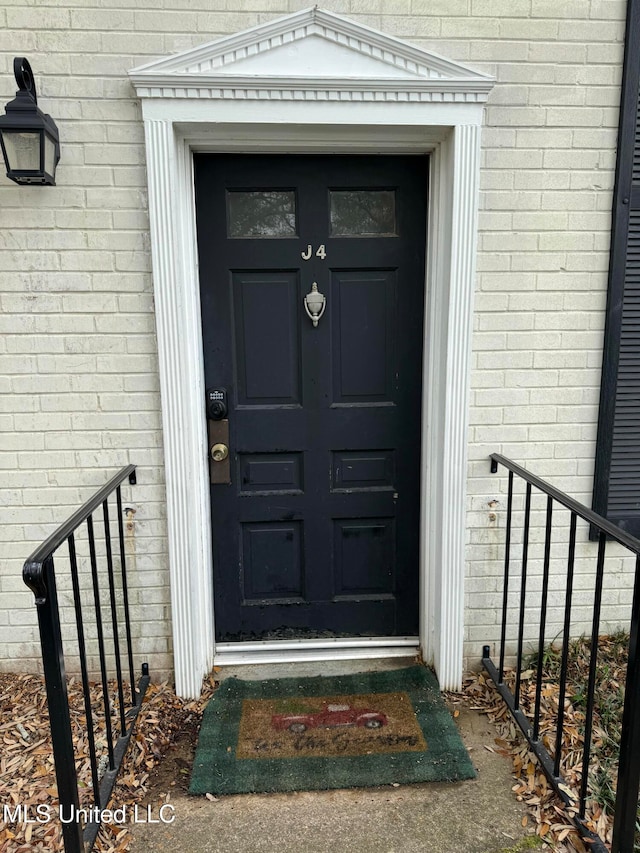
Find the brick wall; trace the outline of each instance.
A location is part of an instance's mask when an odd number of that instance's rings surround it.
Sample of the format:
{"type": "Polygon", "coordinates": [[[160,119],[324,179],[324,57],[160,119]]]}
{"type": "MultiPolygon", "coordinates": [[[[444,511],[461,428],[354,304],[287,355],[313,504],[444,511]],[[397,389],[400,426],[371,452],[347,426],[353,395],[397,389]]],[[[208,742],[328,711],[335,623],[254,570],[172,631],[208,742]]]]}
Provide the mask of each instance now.
{"type": "MultiPolygon", "coordinates": [[[[159,10],[157,0],[104,0],[99,9],[89,0],[46,1],[38,6],[6,2],[0,8],[0,96],[4,104],[13,94],[12,58],[26,54],[35,70],[42,106],[55,117],[61,132],[62,154],[57,188],[20,188],[0,179],[0,301],[1,475],[0,668],[37,667],[36,629],[31,594],[22,586],[21,565],[29,551],[118,467],[130,461],[139,465],[139,485],[131,492],[136,522],[132,532],[134,631],[156,674],[171,670],[170,611],[165,545],[162,450],[141,115],[126,72],[137,65],[307,6],[306,2],[284,4],[271,0],[165,0],[159,10]]],[[[503,482],[488,474],[487,454],[497,449],[589,503],[592,480],[625,7],[623,0],[328,0],[322,6],[494,75],[498,81],[486,109],[471,404],[466,652],[471,663],[498,634],[495,600],[499,569],[496,559],[504,521],[503,482]],[[494,520],[488,502],[499,499],[494,520]]],[[[606,617],[613,623],[625,608],[629,578],[627,564],[616,558],[606,594],[606,617]]],[[[579,546],[581,589],[587,599],[594,547],[582,538],[579,546]]],[[[542,522],[537,514],[534,539],[540,542],[542,522]]]]}
{"type": "MultiPolygon", "coordinates": [[[[474,342],[470,444],[466,646],[468,662],[476,661],[483,642],[491,643],[499,638],[499,614],[492,609],[502,585],[496,557],[501,559],[506,511],[505,481],[497,479],[487,501],[487,454],[496,449],[590,506],[592,489],[610,233],[610,221],[626,4],[617,2],[531,2],[471,4],[476,14],[503,13],[481,45],[469,43],[468,61],[494,73],[498,81],[486,111],[474,342]]],[[[578,526],[573,634],[590,631],[597,546],[588,541],[586,526],[578,526]]],[[[613,628],[628,616],[633,565],[610,546],[603,600],[603,629],[613,628]]],[[[557,636],[562,628],[569,515],[558,511],[552,552],[548,640],[557,636]]],[[[536,614],[542,572],[545,500],[534,497],[529,567],[526,647],[530,649],[539,629],[536,614]]],[[[514,593],[509,599],[510,619],[514,622],[519,582],[512,582],[514,593]]],[[[520,533],[512,557],[515,568],[520,569],[520,533]]]]}

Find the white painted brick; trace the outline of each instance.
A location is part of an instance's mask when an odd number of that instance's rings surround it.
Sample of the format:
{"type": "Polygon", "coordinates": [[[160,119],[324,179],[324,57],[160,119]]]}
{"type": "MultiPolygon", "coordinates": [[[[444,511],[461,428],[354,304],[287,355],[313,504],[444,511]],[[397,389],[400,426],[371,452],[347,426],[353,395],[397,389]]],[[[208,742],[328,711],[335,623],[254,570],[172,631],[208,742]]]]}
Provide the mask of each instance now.
{"type": "Polygon", "coordinates": [[[557,386],[559,381],[558,371],[550,370],[537,369],[528,371],[516,370],[506,370],[504,379],[506,387],[526,387],[530,388],[543,387],[550,387],[557,386]]]}
{"type": "Polygon", "coordinates": [[[134,12],[130,11],[110,9],[104,10],[92,8],[88,10],[72,9],[70,15],[70,24],[72,28],[85,31],[97,31],[102,32],[118,30],[132,30],[134,26],[134,12]]]}
{"type": "Polygon", "coordinates": [[[496,70],[494,74],[499,82],[519,83],[523,82],[527,83],[548,84],[555,82],[556,76],[556,66],[552,64],[547,64],[539,63],[534,65],[520,62],[502,62],[497,64],[496,70]]]}
{"type": "Polygon", "coordinates": [[[479,216],[480,220],[480,229],[481,233],[488,233],[492,231],[507,231],[512,229],[512,216],[511,212],[494,212],[481,210],[479,216]]]}
{"type": "Polygon", "coordinates": [[[587,46],[564,42],[550,41],[548,42],[531,42],[528,47],[527,56],[529,62],[534,63],[547,63],[555,65],[564,63],[573,65],[577,63],[582,64],[587,61],[587,46]]]}
{"type": "Polygon", "coordinates": [[[619,85],[606,87],[602,86],[596,87],[597,86],[589,87],[586,92],[586,104],[589,105],[611,107],[618,107],[620,103],[620,90],[619,85]]]}
{"type": "Polygon", "coordinates": [[[477,369],[492,369],[509,367],[514,369],[531,367],[534,359],[534,353],[526,350],[519,352],[511,350],[509,353],[488,351],[477,353],[477,369]]]}
{"type": "Polygon", "coordinates": [[[542,151],[534,149],[526,149],[518,148],[508,151],[500,149],[494,150],[487,150],[485,156],[485,165],[487,168],[512,170],[529,169],[539,169],[542,167],[543,155],[542,151]]]}
{"type": "Polygon", "coordinates": [[[64,342],[61,338],[51,337],[47,338],[37,337],[29,337],[22,335],[7,337],[5,341],[7,353],[59,353],[64,351],[64,342]]]}
{"type": "Polygon", "coordinates": [[[534,314],[520,314],[512,313],[506,314],[492,313],[481,315],[478,319],[478,327],[480,331],[493,331],[504,330],[508,331],[523,330],[531,330],[534,326],[534,314]]]}
{"type": "Polygon", "coordinates": [[[0,358],[0,367],[4,375],[20,374],[30,374],[37,371],[37,361],[36,357],[12,356],[2,355],[0,358]]]}
{"type": "MultiPolygon", "coordinates": [[[[519,127],[542,126],[546,124],[547,109],[533,107],[489,106],[487,109],[487,121],[491,126],[504,125],[508,127],[519,127]]],[[[595,112],[601,113],[601,111],[595,110],[595,112]]]]}
{"type": "Polygon", "coordinates": [[[525,407],[529,404],[531,395],[529,390],[525,390],[509,388],[494,388],[474,392],[474,401],[476,406],[481,407],[487,406],[494,407],[525,407]]]}
{"type": "Polygon", "coordinates": [[[501,20],[499,28],[500,36],[507,39],[514,38],[520,38],[527,41],[556,40],[558,32],[558,22],[553,20],[528,19],[525,23],[520,19],[505,18],[501,20]]]}
{"type": "Polygon", "coordinates": [[[577,21],[588,18],[590,14],[590,0],[566,0],[561,4],[554,3],[554,0],[532,0],[531,7],[531,14],[533,17],[552,18],[571,18],[577,21]]]}
{"type": "Polygon", "coordinates": [[[113,273],[93,273],[91,277],[91,288],[96,292],[140,292],[145,291],[150,293],[152,289],[150,276],[138,273],[132,274],[121,272],[113,273]]]}
{"type": "Polygon", "coordinates": [[[596,209],[599,211],[604,211],[608,215],[610,215],[611,207],[611,202],[612,194],[608,192],[600,192],[595,195],[596,203],[596,209]]]}
{"type": "Polygon", "coordinates": [[[137,167],[134,166],[130,167],[117,166],[113,171],[113,182],[115,186],[122,186],[146,188],[146,168],[142,165],[137,167]]]}
{"type": "MultiPolygon", "coordinates": [[[[569,189],[570,183],[570,174],[560,171],[539,171],[535,172],[523,171],[516,172],[514,176],[514,185],[516,190],[524,189],[525,190],[539,189],[552,190],[564,190],[569,189]]],[[[542,206],[545,207],[544,200],[544,196],[542,206]]]]}
{"type": "Polygon", "coordinates": [[[481,198],[483,206],[491,210],[532,211],[538,210],[541,205],[541,193],[537,192],[519,192],[509,193],[485,192],[481,198]]]}
{"type": "Polygon", "coordinates": [[[556,233],[548,232],[540,234],[539,239],[539,246],[542,251],[571,251],[571,252],[588,250],[594,248],[594,234],[581,232],[569,232],[565,231],[556,233]]]}
{"type": "Polygon", "coordinates": [[[513,252],[511,255],[511,266],[512,270],[517,271],[521,270],[526,271],[536,270],[537,271],[552,271],[566,268],[566,253],[541,252],[524,254],[513,252]]]}
{"type": "Polygon", "coordinates": [[[544,168],[555,169],[594,169],[598,168],[599,160],[599,151],[581,150],[576,149],[570,150],[559,149],[555,150],[549,149],[544,152],[543,161],[544,168]]]}
{"type": "Polygon", "coordinates": [[[537,211],[529,212],[515,211],[513,214],[513,226],[515,230],[522,231],[532,230],[533,231],[556,231],[567,228],[569,220],[567,213],[552,211],[537,211]]]}
{"type": "Polygon", "coordinates": [[[506,384],[505,379],[506,371],[477,371],[477,370],[472,373],[471,382],[471,388],[478,388],[485,387],[490,388],[498,388],[506,384]]]}
{"type": "Polygon", "coordinates": [[[616,132],[611,128],[600,129],[596,128],[575,128],[573,131],[573,148],[580,149],[586,149],[593,148],[601,151],[605,148],[613,148],[615,145],[616,132]]]}
{"type": "Polygon", "coordinates": [[[408,15],[387,15],[385,18],[385,24],[388,28],[389,34],[399,38],[431,38],[438,37],[442,31],[442,21],[437,19],[432,19],[408,15]]]}
{"type": "Polygon", "coordinates": [[[481,175],[480,180],[480,190],[498,190],[509,191],[513,189],[514,183],[514,174],[507,170],[484,170],[481,175]]]}
{"type": "Polygon", "coordinates": [[[566,257],[566,264],[565,269],[568,271],[578,270],[592,273],[599,270],[604,273],[608,270],[609,264],[607,256],[601,252],[597,253],[593,252],[588,253],[584,252],[569,252],[566,257]]]}
{"type": "Polygon", "coordinates": [[[573,135],[573,131],[568,129],[549,128],[539,129],[521,128],[516,131],[516,145],[518,148],[539,149],[566,149],[572,147],[573,135]]]}
{"type": "Polygon", "coordinates": [[[575,330],[580,331],[590,327],[589,319],[588,315],[562,312],[557,314],[553,313],[541,313],[536,316],[535,323],[536,330],[560,330],[564,331],[571,330],[575,330]]]}
{"type": "Polygon", "coordinates": [[[90,334],[95,331],[95,320],[93,315],[69,314],[71,315],[45,315],[33,317],[36,333],[48,335],[56,333],[59,334],[90,334]]]}
{"type": "Polygon", "coordinates": [[[545,192],[542,194],[541,205],[544,209],[551,210],[576,211],[590,211],[595,209],[596,205],[596,198],[594,194],[590,192],[545,192]]]}
{"type": "Polygon", "coordinates": [[[605,43],[594,43],[587,45],[587,62],[591,64],[597,63],[606,64],[614,64],[620,67],[623,50],[622,43],[612,45],[605,43]]]}
{"type": "MultiPolygon", "coordinates": [[[[469,14],[470,0],[411,0],[411,12],[415,15],[439,16],[443,15],[450,16],[463,16],[466,18],[469,14]]],[[[473,14],[483,14],[474,8],[473,14]]]]}
{"type": "Polygon", "coordinates": [[[492,293],[478,292],[477,297],[478,305],[481,306],[482,312],[501,312],[507,310],[509,303],[509,298],[508,294],[502,293],[492,293]]]}
{"type": "Polygon", "coordinates": [[[39,7],[35,13],[32,7],[14,6],[2,12],[3,23],[6,16],[6,27],[20,31],[32,29],[49,31],[58,29],[67,30],[70,25],[70,10],[39,7]]]}
{"type": "Polygon", "coordinates": [[[594,42],[600,45],[603,43],[612,45],[617,42],[621,44],[624,39],[624,23],[620,21],[563,21],[559,22],[558,36],[560,40],[573,41],[580,41],[581,43],[594,42]]]}
{"type": "Polygon", "coordinates": [[[557,407],[553,406],[530,406],[523,408],[505,410],[504,415],[504,422],[510,424],[526,424],[533,423],[540,424],[555,423],[559,420],[557,407]]]}
{"type": "Polygon", "coordinates": [[[484,253],[479,256],[477,263],[477,272],[482,273],[488,271],[496,272],[497,271],[505,271],[509,269],[510,265],[510,260],[508,255],[503,255],[496,253],[490,254],[484,253]]]}
{"type": "Polygon", "coordinates": [[[473,426],[480,424],[502,424],[503,414],[501,409],[495,409],[492,407],[481,408],[477,406],[471,410],[471,414],[469,416],[469,423],[473,426]]]}
{"type": "Polygon", "coordinates": [[[531,404],[536,405],[543,405],[547,404],[560,406],[564,405],[577,406],[584,402],[584,389],[578,388],[563,388],[537,388],[531,389],[530,400],[531,404]]]}

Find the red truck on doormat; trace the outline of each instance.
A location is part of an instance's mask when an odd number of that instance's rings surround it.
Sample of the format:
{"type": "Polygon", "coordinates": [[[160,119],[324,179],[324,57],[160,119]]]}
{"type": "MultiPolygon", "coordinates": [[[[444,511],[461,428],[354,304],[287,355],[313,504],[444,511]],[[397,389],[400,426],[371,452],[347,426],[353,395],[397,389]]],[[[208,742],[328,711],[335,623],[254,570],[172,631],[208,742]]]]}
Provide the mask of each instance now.
{"type": "Polygon", "coordinates": [[[364,708],[357,708],[347,704],[335,704],[325,703],[320,711],[303,714],[280,714],[272,716],[272,727],[278,730],[288,730],[294,733],[301,733],[310,728],[327,728],[353,726],[362,727],[369,729],[377,729],[387,724],[388,720],[387,716],[380,712],[364,708]]]}

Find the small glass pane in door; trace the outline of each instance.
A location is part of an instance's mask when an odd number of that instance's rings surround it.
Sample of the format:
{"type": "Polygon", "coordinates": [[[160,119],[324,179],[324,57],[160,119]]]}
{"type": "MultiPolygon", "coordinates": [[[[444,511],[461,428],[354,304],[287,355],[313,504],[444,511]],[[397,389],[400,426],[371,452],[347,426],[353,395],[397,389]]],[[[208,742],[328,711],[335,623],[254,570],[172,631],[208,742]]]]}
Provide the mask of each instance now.
{"type": "Polygon", "coordinates": [[[297,235],[296,220],[296,200],[294,191],[273,190],[239,191],[228,191],[227,199],[228,211],[228,230],[230,238],[274,238],[293,237],[297,235]]]}
{"type": "Polygon", "coordinates": [[[353,190],[330,190],[330,217],[331,235],[335,237],[348,236],[396,236],[395,205],[395,190],[353,190]]]}

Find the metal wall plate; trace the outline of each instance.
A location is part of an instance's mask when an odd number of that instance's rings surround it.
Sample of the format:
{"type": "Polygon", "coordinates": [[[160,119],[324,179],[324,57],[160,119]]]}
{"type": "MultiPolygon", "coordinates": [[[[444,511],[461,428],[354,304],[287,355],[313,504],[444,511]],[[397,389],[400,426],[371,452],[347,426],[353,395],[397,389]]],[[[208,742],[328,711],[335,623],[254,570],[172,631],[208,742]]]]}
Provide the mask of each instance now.
{"type": "Polygon", "coordinates": [[[230,454],[220,461],[214,461],[211,455],[211,448],[217,444],[222,444],[228,447],[229,443],[229,419],[223,419],[218,421],[208,420],[209,458],[210,480],[211,485],[222,484],[231,484],[230,454]]]}

